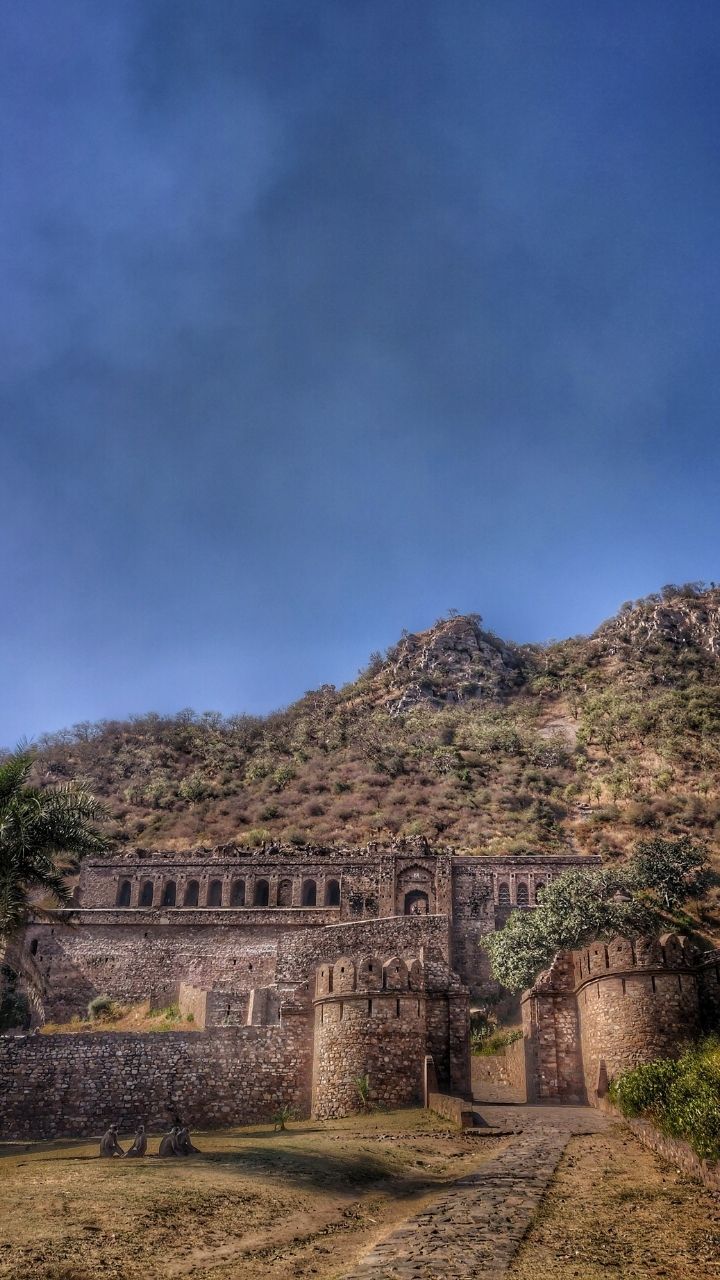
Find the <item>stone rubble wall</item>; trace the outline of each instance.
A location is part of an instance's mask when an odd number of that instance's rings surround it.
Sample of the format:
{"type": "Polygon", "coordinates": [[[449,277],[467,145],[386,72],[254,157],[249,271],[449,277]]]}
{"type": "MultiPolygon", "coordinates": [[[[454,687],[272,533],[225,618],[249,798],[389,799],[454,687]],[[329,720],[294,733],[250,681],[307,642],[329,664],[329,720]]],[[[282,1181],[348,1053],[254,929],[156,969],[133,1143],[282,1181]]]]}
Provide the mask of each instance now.
{"type": "Polygon", "coordinates": [[[439,951],[430,947],[420,949],[420,956],[401,956],[397,952],[386,959],[376,953],[361,955],[343,954],[317,968],[315,980],[315,1046],[313,1092],[313,1115],[339,1117],[359,1108],[358,1079],[369,1074],[373,1101],[392,1107],[420,1101],[427,1056],[434,1060],[437,1081],[446,1092],[469,1096],[468,1028],[469,1010],[467,994],[439,951]]]}
{"type": "MultiPolygon", "coordinates": [[[[275,983],[280,930],[263,926],[173,927],[150,921],[146,924],[73,926],[59,923],[35,923],[28,932],[27,942],[37,941],[36,961],[44,982],[46,1020],[62,1021],[84,1013],[91,998],[104,993],[124,1003],[150,1000],[151,1006],[161,1008],[178,1001],[181,983],[207,990],[214,988],[248,993],[255,987],[275,983]]],[[[316,931],[302,929],[302,935],[316,931]]]]}
{"type": "Polygon", "coordinates": [[[493,1055],[471,1055],[471,1079],[473,1100],[487,1104],[519,1104],[527,1102],[526,1057],[525,1039],[519,1039],[505,1046],[493,1055]]]}
{"type": "Polygon", "coordinates": [[[461,1129],[473,1128],[473,1112],[466,1099],[431,1091],[427,1098],[427,1108],[437,1114],[450,1121],[461,1129]]]}
{"type": "Polygon", "coordinates": [[[483,935],[502,926],[510,909],[525,900],[532,907],[539,887],[572,865],[597,865],[597,858],[574,855],[559,857],[538,854],[510,858],[455,855],[452,850],[431,849],[421,839],[386,847],[373,843],[363,850],[279,848],[252,850],[231,847],[164,854],[144,851],[111,860],[88,860],[82,867],[76,911],[64,917],[86,929],[107,926],[193,928],[271,928],[287,932],[337,923],[405,915],[407,894],[422,896],[428,914],[445,916],[452,927],[452,965],[476,998],[496,989],[481,942],[483,935]],[[303,907],[303,886],[311,880],[316,886],[316,907],[303,907]],[[198,907],[184,907],[185,890],[191,881],[198,884],[198,907]],[[268,907],[254,906],[256,885],[263,880],[268,886],[268,907]],[[326,905],[332,882],[340,886],[340,905],[326,905]],[[168,885],[175,885],[176,906],[162,907],[168,885]],[[126,882],[130,888],[129,906],[118,907],[120,888],[126,882]],[[152,906],[141,908],[142,889],[152,885],[152,906]],[[234,906],[234,889],[243,884],[244,905],[234,906]],[[210,906],[216,885],[220,885],[221,907],[210,906]]]}
{"type": "Polygon", "coordinates": [[[446,916],[395,916],[314,927],[284,920],[279,912],[257,912],[255,921],[228,921],[227,915],[243,916],[249,913],[208,912],[214,918],[184,925],[181,912],[167,912],[167,923],[159,919],[160,912],[136,913],[98,913],[80,912],[48,922],[36,922],[26,931],[25,952],[36,943],[35,966],[43,989],[46,1020],[63,1021],[85,1013],[89,1001],[101,993],[123,1002],[139,1002],[148,999],[154,1007],[164,1007],[178,1000],[181,982],[205,990],[217,988],[236,993],[274,984],[295,985],[308,979],[319,961],[335,957],[341,951],[357,951],[368,946],[383,953],[417,954],[421,946],[434,946],[447,958],[449,950],[449,924],[446,916]]]}
{"type": "Polygon", "coordinates": [[[283,935],[279,943],[277,967],[277,981],[287,983],[297,983],[311,976],[316,966],[324,961],[333,962],[340,955],[362,956],[371,953],[387,956],[396,954],[407,960],[417,956],[423,947],[438,951],[447,965],[449,949],[449,924],[445,916],[419,915],[414,916],[391,917],[332,925],[318,932],[301,931],[283,935]]]}
{"type": "Polygon", "coordinates": [[[306,1016],[291,1015],[280,1026],[214,1030],[201,1033],[178,1032],[39,1035],[0,1038],[0,1138],[24,1140],[99,1135],[114,1121],[125,1131],[132,1131],[139,1120],[155,1131],[170,1129],[166,1107],[170,1100],[191,1127],[206,1128],[252,1123],[270,1118],[280,1105],[292,1105],[302,1117],[309,1115],[312,1068],[312,1035],[306,1016]]]}
{"type": "Polygon", "coordinates": [[[700,1013],[703,1026],[709,1029],[715,1029],[720,1028],[720,949],[700,956],[698,966],[700,1013]]]}
{"type": "Polygon", "coordinates": [[[676,1057],[685,1043],[699,1032],[699,999],[694,950],[686,940],[670,934],[660,939],[615,939],[607,944],[599,943],[574,953],[576,985],[575,997],[578,1010],[586,1089],[591,1100],[604,1092],[608,1080],[623,1071],[657,1058],[676,1057]]]}
{"type": "Polygon", "coordinates": [[[207,1024],[207,1010],[208,992],[200,988],[181,982],[179,989],[178,1007],[180,1015],[186,1019],[190,1018],[199,1029],[204,1030],[207,1024]]]}

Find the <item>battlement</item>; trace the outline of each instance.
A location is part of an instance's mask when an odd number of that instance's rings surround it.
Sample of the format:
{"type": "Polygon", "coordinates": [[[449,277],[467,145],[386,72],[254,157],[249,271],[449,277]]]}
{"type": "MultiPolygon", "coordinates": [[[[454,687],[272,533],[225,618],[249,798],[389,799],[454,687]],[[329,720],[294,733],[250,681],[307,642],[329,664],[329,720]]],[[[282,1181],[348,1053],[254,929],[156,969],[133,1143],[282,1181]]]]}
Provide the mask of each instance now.
{"type": "Polygon", "coordinates": [[[628,974],[632,971],[688,971],[696,967],[698,956],[697,950],[689,939],[683,936],[669,933],[657,938],[641,938],[633,940],[619,937],[607,943],[596,942],[585,948],[572,953],[575,984],[578,988],[587,981],[613,975],[628,974]]]}
{"type": "Polygon", "coordinates": [[[445,1087],[464,1095],[469,1086],[468,995],[437,946],[420,946],[416,955],[358,950],[356,954],[343,953],[316,966],[314,985],[314,1038],[313,1115],[328,1118],[347,1114],[357,1103],[357,1088],[368,1088],[370,1098],[401,1106],[419,1102],[422,1096],[422,1067],[427,1055],[432,1056],[445,1087]]]}
{"type": "Polygon", "coordinates": [[[396,955],[385,961],[372,954],[362,958],[356,963],[351,956],[342,956],[333,964],[322,964],[316,971],[316,1002],[331,997],[346,997],[354,994],[369,996],[379,993],[422,992],[425,987],[425,975],[422,960],[415,958],[408,963],[396,955]]]}

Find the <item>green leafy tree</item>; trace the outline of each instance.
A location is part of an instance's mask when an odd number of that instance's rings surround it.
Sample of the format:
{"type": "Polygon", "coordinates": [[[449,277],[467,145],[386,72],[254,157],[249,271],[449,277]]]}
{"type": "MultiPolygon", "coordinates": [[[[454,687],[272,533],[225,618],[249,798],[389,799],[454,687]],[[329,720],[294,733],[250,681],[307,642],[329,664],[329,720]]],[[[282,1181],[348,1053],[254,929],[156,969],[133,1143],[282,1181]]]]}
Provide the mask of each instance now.
{"type": "Polygon", "coordinates": [[[70,898],[65,877],[84,855],[102,852],[108,844],[98,827],[105,817],[104,808],[88,790],[72,783],[42,790],[30,785],[28,781],[33,761],[32,754],[24,752],[9,756],[0,766],[0,939],[7,939],[24,925],[32,906],[32,896],[37,893],[48,895],[60,904],[69,904],[70,898]]]}
{"type": "Polygon", "coordinates": [[[627,870],[627,883],[633,888],[650,890],[659,900],[662,907],[669,911],[679,907],[691,893],[699,893],[707,886],[709,870],[705,851],[686,836],[672,842],[658,837],[638,843],[627,870]]]}
{"type": "Polygon", "coordinates": [[[659,917],[651,904],[628,892],[626,875],[622,871],[608,870],[590,872],[579,869],[570,869],[545,886],[540,903],[533,911],[513,911],[503,930],[486,937],[483,944],[490,955],[493,974],[500,983],[511,991],[520,991],[530,986],[540,972],[548,966],[558,951],[575,948],[599,937],[634,936],[655,931],[659,917]]]}
{"type": "Polygon", "coordinates": [[[706,885],[709,873],[705,851],[685,837],[672,841],[656,838],[640,842],[626,867],[589,872],[580,868],[567,870],[545,887],[539,904],[532,912],[516,911],[511,914],[504,929],[484,940],[495,978],[510,990],[519,991],[530,985],[558,951],[576,948],[596,939],[657,932],[662,923],[661,912],[675,909],[693,892],[698,892],[706,885]]]}

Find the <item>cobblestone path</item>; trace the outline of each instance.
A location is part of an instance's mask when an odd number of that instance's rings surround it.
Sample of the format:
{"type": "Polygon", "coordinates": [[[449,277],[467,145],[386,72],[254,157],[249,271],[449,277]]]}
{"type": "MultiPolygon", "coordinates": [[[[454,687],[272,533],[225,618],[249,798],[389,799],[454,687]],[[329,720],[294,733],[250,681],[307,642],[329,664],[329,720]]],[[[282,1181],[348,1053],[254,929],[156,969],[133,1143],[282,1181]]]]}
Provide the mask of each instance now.
{"type": "Polygon", "coordinates": [[[533,1123],[514,1136],[506,1149],[457,1182],[424,1211],[411,1218],[373,1248],[347,1276],[344,1280],[499,1280],[504,1276],[535,1214],[575,1126],[552,1127],[533,1123]]]}

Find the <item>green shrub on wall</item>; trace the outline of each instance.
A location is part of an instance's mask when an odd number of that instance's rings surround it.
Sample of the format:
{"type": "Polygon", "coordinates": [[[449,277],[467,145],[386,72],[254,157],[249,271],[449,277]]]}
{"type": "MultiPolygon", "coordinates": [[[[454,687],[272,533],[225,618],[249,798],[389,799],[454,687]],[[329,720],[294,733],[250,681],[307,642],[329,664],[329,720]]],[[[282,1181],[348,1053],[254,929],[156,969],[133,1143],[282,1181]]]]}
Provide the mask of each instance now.
{"type": "Polygon", "coordinates": [[[610,1098],[625,1116],[647,1118],[668,1136],[687,1141],[699,1157],[714,1162],[720,1161],[720,1039],[711,1037],[687,1050],[678,1061],[660,1060],[621,1074],[610,1086],[610,1098]]]}
{"type": "Polygon", "coordinates": [[[489,1029],[484,1033],[480,1027],[471,1031],[470,1041],[472,1054],[478,1056],[493,1056],[499,1054],[509,1045],[521,1039],[523,1035],[522,1030],[518,1029],[507,1031],[489,1029]]]}

